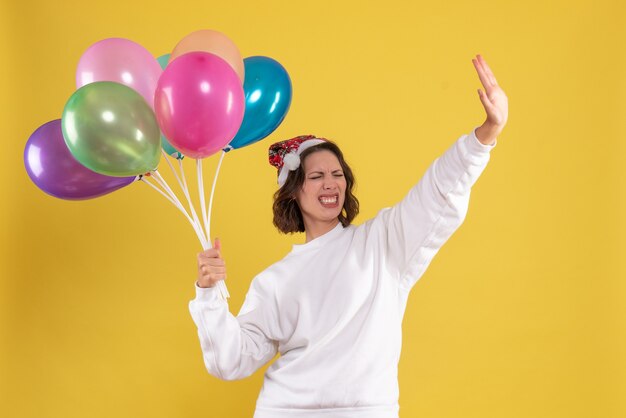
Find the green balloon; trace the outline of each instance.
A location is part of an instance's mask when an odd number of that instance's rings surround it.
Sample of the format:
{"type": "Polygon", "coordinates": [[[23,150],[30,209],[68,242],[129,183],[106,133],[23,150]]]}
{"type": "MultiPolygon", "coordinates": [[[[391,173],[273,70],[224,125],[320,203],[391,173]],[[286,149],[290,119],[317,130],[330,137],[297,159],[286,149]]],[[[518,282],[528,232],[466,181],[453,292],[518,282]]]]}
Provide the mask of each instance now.
{"type": "Polygon", "coordinates": [[[169,54],[165,54],[157,58],[157,61],[161,67],[162,71],[163,69],[164,71],[167,66],[168,65],[171,54],[167,53],[169,54]]]}
{"type": "Polygon", "coordinates": [[[160,158],[160,131],[153,111],[141,95],[127,86],[115,82],[103,81],[88,84],[77,90],[66,103],[62,117],[62,130],[65,141],[72,155],[83,165],[95,172],[106,175],[122,177],[143,174],[156,168],[160,158]]]}

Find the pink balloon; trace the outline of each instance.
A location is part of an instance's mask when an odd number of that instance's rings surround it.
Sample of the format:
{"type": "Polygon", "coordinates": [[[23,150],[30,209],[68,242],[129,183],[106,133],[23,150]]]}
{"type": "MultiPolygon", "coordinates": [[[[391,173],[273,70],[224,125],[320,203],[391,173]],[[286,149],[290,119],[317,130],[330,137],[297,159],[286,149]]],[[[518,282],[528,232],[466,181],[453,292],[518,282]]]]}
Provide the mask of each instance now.
{"type": "Polygon", "coordinates": [[[158,82],[155,95],[155,112],[161,130],[172,146],[187,156],[197,159],[205,158],[224,148],[236,134],[242,122],[245,108],[244,93],[239,76],[226,61],[216,55],[206,52],[192,52],[182,55],[169,63],[158,82]]]}
{"type": "Polygon", "coordinates": [[[96,81],[111,81],[123,84],[133,89],[143,96],[146,101],[153,107],[155,89],[162,70],[157,60],[142,46],[130,40],[121,38],[108,38],[91,45],[80,58],[76,75],[76,83],[78,88],[96,81]]]}

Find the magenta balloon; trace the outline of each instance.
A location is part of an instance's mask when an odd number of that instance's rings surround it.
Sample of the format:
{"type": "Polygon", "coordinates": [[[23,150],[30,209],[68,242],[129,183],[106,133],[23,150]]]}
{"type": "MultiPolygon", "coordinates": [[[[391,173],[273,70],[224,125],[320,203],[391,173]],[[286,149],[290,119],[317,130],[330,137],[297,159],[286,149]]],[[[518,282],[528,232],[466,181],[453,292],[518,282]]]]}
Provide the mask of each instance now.
{"type": "Polygon", "coordinates": [[[109,38],[100,41],[89,47],[79,60],[76,76],[76,83],[78,88],[96,81],[112,81],[126,85],[141,94],[151,107],[153,107],[155,89],[162,70],[157,60],[142,46],[130,40],[121,38],[109,38]]]}
{"type": "Polygon", "coordinates": [[[245,108],[243,87],[237,74],[225,60],[213,54],[205,52],[192,52],[183,55],[170,62],[159,80],[155,95],[155,111],[160,128],[173,147],[185,155],[196,159],[205,158],[224,148],[236,134],[242,122],[245,108]]]}
{"type": "Polygon", "coordinates": [[[136,177],[112,177],[99,174],[90,170],[79,163],[72,155],[67,147],[62,134],[61,120],[57,119],[46,123],[40,127],[32,134],[27,142],[24,153],[24,162],[27,173],[36,186],[45,192],[55,197],[70,200],[83,200],[98,197],[114,191],[132,183],[136,177]]]}

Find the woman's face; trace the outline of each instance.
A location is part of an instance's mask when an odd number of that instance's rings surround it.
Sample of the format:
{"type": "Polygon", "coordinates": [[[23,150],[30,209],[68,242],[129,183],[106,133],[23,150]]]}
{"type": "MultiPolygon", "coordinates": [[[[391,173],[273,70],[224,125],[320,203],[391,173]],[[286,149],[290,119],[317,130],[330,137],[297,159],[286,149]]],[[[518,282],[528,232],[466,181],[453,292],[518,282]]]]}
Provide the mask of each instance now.
{"type": "Polygon", "coordinates": [[[309,154],[302,163],[305,177],[302,187],[297,193],[296,198],[303,216],[305,226],[320,222],[329,222],[337,219],[342,210],[345,199],[346,181],[339,161],[335,154],[327,150],[321,150],[309,154]]]}

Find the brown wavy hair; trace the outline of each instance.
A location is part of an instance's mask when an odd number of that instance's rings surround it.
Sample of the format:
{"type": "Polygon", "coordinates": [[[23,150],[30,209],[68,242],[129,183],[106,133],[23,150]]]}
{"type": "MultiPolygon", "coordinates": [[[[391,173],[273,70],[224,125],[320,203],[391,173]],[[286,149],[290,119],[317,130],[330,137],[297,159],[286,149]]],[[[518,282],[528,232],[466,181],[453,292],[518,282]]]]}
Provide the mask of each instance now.
{"type": "Polygon", "coordinates": [[[286,233],[305,232],[305,228],[302,214],[296,199],[296,193],[303,187],[305,176],[303,168],[304,162],[308,155],[323,150],[327,150],[333,153],[337,158],[343,171],[346,182],[345,198],[342,210],[338,217],[339,220],[344,227],[349,225],[359,212],[359,200],[353,195],[353,190],[355,183],[353,172],[345,160],[341,151],[337,145],[329,140],[320,144],[311,147],[303,151],[300,156],[301,162],[300,166],[294,171],[290,172],[284,185],[277,190],[274,194],[273,213],[273,223],[281,233],[286,233]]]}

